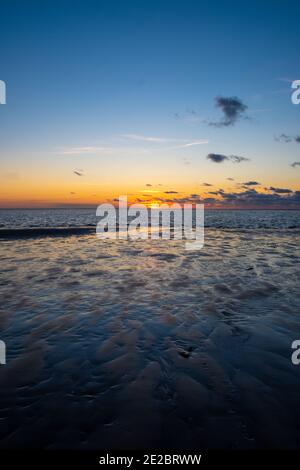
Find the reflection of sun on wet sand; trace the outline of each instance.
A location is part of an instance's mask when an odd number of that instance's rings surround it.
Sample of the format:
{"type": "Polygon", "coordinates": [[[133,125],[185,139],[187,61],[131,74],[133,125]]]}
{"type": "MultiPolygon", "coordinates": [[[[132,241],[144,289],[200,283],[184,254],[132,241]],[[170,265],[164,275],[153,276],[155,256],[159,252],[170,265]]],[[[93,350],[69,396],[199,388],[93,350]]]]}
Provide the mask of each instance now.
{"type": "Polygon", "coordinates": [[[291,343],[300,333],[300,321],[295,313],[299,310],[299,275],[297,265],[298,240],[293,231],[239,231],[207,230],[205,249],[191,253],[184,250],[184,241],[108,241],[100,243],[93,235],[6,240],[1,245],[0,291],[2,300],[1,337],[7,344],[7,365],[0,368],[0,435],[2,447],[132,448],[161,447],[172,448],[205,447],[296,447],[299,439],[299,412],[297,391],[300,384],[299,374],[290,361],[291,343]]]}

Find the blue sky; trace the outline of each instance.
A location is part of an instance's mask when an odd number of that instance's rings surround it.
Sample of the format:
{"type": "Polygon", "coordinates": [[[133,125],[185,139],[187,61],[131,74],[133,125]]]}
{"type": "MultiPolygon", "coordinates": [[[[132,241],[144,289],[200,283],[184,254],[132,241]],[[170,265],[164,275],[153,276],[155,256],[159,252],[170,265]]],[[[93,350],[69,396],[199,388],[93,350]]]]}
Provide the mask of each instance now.
{"type": "Polygon", "coordinates": [[[300,106],[291,105],[291,81],[300,78],[298,45],[300,2],[279,0],[198,2],[194,1],[28,1],[1,1],[0,30],[1,57],[0,78],[7,84],[7,104],[0,107],[2,192],[0,201],[19,205],[21,200],[41,203],[47,199],[46,189],[55,202],[67,200],[73,186],[81,202],[90,199],[84,184],[99,186],[99,199],[120,189],[142,190],[147,178],[165,185],[175,186],[181,192],[194,191],[201,182],[208,179],[215,186],[225,185],[226,178],[232,176],[240,182],[252,179],[262,180],[262,185],[282,185],[297,189],[300,169],[289,167],[292,162],[299,160],[300,144],[275,141],[274,137],[283,134],[294,136],[299,134],[300,106]],[[221,110],[214,105],[216,96],[237,97],[248,107],[244,118],[225,128],[208,125],[221,119],[221,110]],[[236,165],[231,163],[214,164],[205,157],[210,153],[245,156],[251,162],[236,165]],[[84,178],[75,178],[73,168],[81,168],[84,178]],[[185,146],[203,140],[209,143],[185,146]]]}

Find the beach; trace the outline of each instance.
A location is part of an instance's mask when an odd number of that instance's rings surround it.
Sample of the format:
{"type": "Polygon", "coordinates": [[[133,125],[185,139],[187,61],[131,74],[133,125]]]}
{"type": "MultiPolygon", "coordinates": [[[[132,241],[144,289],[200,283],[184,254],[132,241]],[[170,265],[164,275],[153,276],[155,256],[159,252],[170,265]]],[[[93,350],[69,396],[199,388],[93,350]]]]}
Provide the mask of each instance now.
{"type": "Polygon", "coordinates": [[[1,306],[0,337],[7,346],[7,364],[0,367],[0,448],[91,449],[132,449],[155,448],[167,449],[212,448],[296,448],[300,443],[298,396],[300,369],[291,362],[293,340],[300,339],[299,248],[299,212],[290,215],[262,214],[256,228],[248,229],[246,223],[237,222],[239,215],[231,216],[236,226],[228,227],[229,214],[211,216],[223,221],[223,228],[212,226],[205,229],[205,245],[202,250],[187,252],[182,240],[100,240],[92,233],[63,236],[9,237],[1,240],[0,253],[1,264],[0,283],[1,306]],[[269,220],[292,220],[291,224],[272,224],[269,220]]]}

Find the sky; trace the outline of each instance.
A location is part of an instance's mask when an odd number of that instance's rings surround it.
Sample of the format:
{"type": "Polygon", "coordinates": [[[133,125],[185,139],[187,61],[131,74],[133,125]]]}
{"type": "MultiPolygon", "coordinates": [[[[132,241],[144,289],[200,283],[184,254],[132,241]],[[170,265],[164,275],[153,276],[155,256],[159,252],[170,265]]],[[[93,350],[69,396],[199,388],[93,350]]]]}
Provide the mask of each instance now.
{"type": "Polygon", "coordinates": [[[0,208],[92,206],[127,195],[130,202],[143,202],[148,205],[160,202],[204,202],[208,207],[239,208],[294,208],[300,206],[300,125],[300,106],[291,102],[291,82],[300,78],[298,39],[300,3],[292,0],[217,1],[213,2],[156,0],[134,1],[53,0],[35,1],[5,0],[1,2],[0,27],[0,79],[6,83],[6,105],[0,105],[0,208]]]}

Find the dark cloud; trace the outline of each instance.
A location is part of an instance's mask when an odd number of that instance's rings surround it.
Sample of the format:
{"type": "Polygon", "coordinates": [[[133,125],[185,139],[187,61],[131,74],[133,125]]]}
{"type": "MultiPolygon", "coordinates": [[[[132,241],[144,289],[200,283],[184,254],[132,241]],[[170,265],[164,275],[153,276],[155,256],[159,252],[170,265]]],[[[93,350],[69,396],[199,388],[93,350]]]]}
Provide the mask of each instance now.
{"type": "Polygon", "coordinates": [[[260,185],[260,183],[255,181],[249,181],[244,183],[243,182],[243,186],[255,186],[260,185]]]}
{"type": "Polygon", "coordinates": [[[283,133],[281,135],[277,136],[274,137],[275,140],[279,142],[283,142],[288,143],[293,142],[300,143],[300,136],[290,136],[283,133]]]}
{"type": "Polygon", "coordinates": [[[220,154],[211,153],[207,155],[207,159],[208,159],[216,163],[220,163],[226,160],[230,160],[229,159],[227,156],[220,154]]]}
{"type": "Polygon", "coordinates": [[[219,196],[223,196],[225,193],[223,189],[219,189],[214,191],[209,191],[207,194],[219,196]]]}
{"type": "Polygon", "coordinates": [[[147,183],[146,186],[148,187],[152,187],[152,184],[147,183]]]}
{"type": "Polygon", "coordinates": [[[273,194],[267,193],[258,193],[254,188],[246,190],[240,193],[224,193],[222,196],[222,205],[230,204],[231,205],[241,207],[292,207],[299,206],[300,202],[300,191],[296,191],[294,192],[287,189],[288,193],[281,193],[273,191],[273,194]]]}
{"type": "Polygon", "coordinates": [[[269,190],[275,192],[273,193],[282,194],[292,194],[293,192],[292,190],[285,188],[276,188],[271,186],[269,189],[269,190]]]}
{"type": "Polygon", "coordinates": [[[229,98],[219,96],[215,98],[216,106],[218,108],[223,112],[223,117],[220,121],[216,122],[210,122],[209,124],[216,127],[225,127],[234,125],[238,120],[245,116],[245,113],[248,107],[237,97],[227,97],[229,98]]]}
{"type": "Polygon", "coordinates": [[[234,178],[228,177],[227,180],[230,181],[234,181],[234,178]]]}
{"type": "Polygon", "coordinates": [[[233,155],[232,155],[229,157],[233,163],[239,163],[243,162],[250,161],[250,159],[245,157],[233,155]]]}
{"type": "Polygon", "coordinates": [[[212,184],[206,183],[202,183],[202,186],[209,187],[214,186],[212,184]]]}
{"type": "Polygon", "coordinates": [[[296,161],[297,162],[293,162],[291,165],[291,167],[296,168],[298,166],[300,166],[300,162],[296,161]]]}
{"type": "Polygon", "coordinates": [[[215,198],[207,197],[208,198],[204,198],[201,202],[207,204],[212,204],[216,202],[216,199],[215,198]]]}
{"type": "Polygon", "coordinates": [[[176,191],[166,191],[163,193],[168,194],[178,194],[178,192],[176,191]]]}
{"type": "Polygon", "coordinates": [[[79,169],[75,169],[74,171],[73,169],[73,173],[77,175],[78,176],[83,176],[83,170],[79,169]]]}
{"type": "Polygon", "coordinates": [[[208,159],[216,163],[220,163],[224,161],[229,160],[233,162],[234,163],[240,163],[245,161],[249,161],[249,159],[245,157],[233,155],[227,156],[220,154],[211,153],[207,155],[207,159],[208,159]]]}
{"type": "Polygon", "coordinates": [[[195,204],[197,203],[201,203],[205,202],[199,197],[200,198],[184,197],[182,198],[178,198],[173,200],[172,202],[175,202],[180,204],[189,203],[195,204]]]}
{"type": "Polygon", "coordinates": [[[203,198],[196,194],[192,194],[189,196],[178,198],[163,198],[157,199],[161,202],[168,203],[177,203],[181,204],[188,203],[202,203],[221,208],[274,208],[293,208],[300,209],[300,191],[293,191],[285,188],[283,193],[281,188],[275,188],[271,187],[270,189],[273,193],[267,192],[262,193],[253,188],[247,189],[241,192],[226,192],[222,189],[209,192],[211,196],[203,198]]]}

